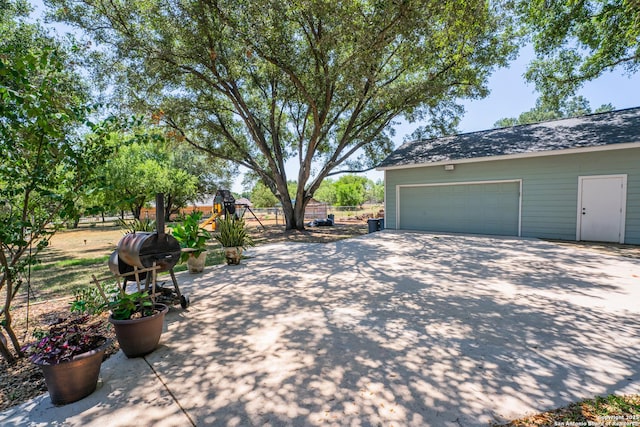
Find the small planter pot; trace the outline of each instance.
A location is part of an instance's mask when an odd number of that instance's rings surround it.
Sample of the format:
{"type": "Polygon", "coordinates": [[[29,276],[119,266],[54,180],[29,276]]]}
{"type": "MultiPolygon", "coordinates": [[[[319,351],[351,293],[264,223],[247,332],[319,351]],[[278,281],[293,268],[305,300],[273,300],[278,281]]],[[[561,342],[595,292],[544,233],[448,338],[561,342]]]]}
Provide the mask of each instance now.
{"type": "Polygon", "coordinates": [[[236,247],[224,247],[223,249],[226,261],[228,265],[236,265],[240,264],[243,248],[240,246],[236,247]]]}
{"type": "Polygon", "coordinates": [[[153,315],[136,319],[119,320],[109,317],[109,322],[113,324],[116,336],[121,349],[128,358],[141,357],[154,351],[158,344],[162,333],[165,315],[168,311],[168,306],[161,304],[155,304],[155,308],[159,311],[153,315]]]}
{"type": "Polygon", "coordinates": [[[197,258],[191,253],[187,261],[188,272],[192,273],[200,273],[204,270],[206,259],[206,252],[202,252],[197,258]]]}
{"type": "Polygon", "coordinates": [[[102,346],[96,349],[76,356],[70,361],[52,365],[42,364],[38,364],[42,370],[50,397],[51,401],[54,405],[63,405],[77,401],[89,395],[95,391],[99,375],[101,364],[103,360],[105,351],[111,341],[107,340],[102,346]]]}

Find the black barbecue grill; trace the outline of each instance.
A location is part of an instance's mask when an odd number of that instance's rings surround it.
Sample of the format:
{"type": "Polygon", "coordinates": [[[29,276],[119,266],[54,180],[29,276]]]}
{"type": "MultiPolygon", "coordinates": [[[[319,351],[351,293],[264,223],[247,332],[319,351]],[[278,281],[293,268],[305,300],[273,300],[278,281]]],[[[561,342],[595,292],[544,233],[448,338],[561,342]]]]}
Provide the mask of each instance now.
{"type": "MultiPolygon", "coordinates": [[[[124,287],[126,287],[127,280],[131,280],[136,269],[144,269],[156,266],[158,272],[169,271],[174,285],[174,290],[160,286],[156,286],[156,293],[162,296],[165,300],[169,299],[172,302],[179,302],[184,309],[189,305],[189,299],[181,294],[173,269],[180,259],[181,251],[180,245],[174,237],[164,232],[164,201],[163,194],[158,194],[156,198],[156,232],[136,232],[125,235],[119,242],[116,249],[109,258],[109,268],[112,273],[124,277],[124,287]]],[[[145,272],[137,274],[136,280],[145,280],[148,288],[150,276],[145,272]]]]}
{"type": "Polygon", "coordinates": [[[125,235],[119,242],[117,250],[118,260],[118,270],[123,264],[130,267],[133,272],[133,266],[140,268],[145,268],[152,267],[154,263],[161,269],[158,271],[169,271],[177,264],[180,258],[181,248],[178,242],[173,236],[166,234],[160,234],[156,232],[136,232],[125,235]]]}

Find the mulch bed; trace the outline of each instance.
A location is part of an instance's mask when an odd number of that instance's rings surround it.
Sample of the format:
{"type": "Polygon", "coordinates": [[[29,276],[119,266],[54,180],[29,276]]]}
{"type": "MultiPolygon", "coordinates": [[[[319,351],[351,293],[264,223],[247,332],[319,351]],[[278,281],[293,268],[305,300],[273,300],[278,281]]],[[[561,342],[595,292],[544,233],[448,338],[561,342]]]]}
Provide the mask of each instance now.
{"type": "MultiPolygon", "coordinates": [[[[26,358],[18,359],[13,365],[9,365],[4,359],[0,358],[0,411],[22,403],[46,392],[47,388],[40,368],[32,363],[26,358]]],[[[26,323],[27,315],[27,302],[18,302],[12,311],[15,332],[23,345],[35,340],[32,336],[33,331],[37,329],[44,329],[61,318],[68,318],[70,314],[69,305],[71,298],[57,299],[33,303],[28,306],[29,324],[26,323]]],[[[116,353],[118,348],[113,329],[106,320],[108,314],[104,313],[104,335],[112,341],[105,354],[105,359],[116,353]]]]}

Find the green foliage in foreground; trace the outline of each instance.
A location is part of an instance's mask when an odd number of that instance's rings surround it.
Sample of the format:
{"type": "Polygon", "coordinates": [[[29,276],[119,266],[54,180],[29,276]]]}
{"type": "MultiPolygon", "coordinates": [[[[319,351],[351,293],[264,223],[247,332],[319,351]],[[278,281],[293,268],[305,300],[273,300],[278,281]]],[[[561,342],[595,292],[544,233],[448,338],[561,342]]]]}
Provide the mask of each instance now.
{"type": "Polygon", "coordinates": [[[97,174],[112,153],[113,147],[109,140],[109,133],[117,124],[112,118],[95,124],[89,119],[94,110],[89,102],[89,96],[73,58],[79,48],[51,38],[39,25],[26,22],[26,3],[17,1],[3,1],[0,5],[0,136],[0,264],[0,292],[5,298],[0,308],[0,355],[10,362],[16,359],[7,343],[11,345],[18,356],[22,356],[21,346],[13,328],[10,305],[24,283],[23,277],[28,265],[35,263],[37,254],[46,247],[51,236],[68,220],[77,216],[76,202],[83,196],[97,190],[102,184],[97,174]]]}
{"type": "Polygon", "coordinates": [[[181,252],[180,262],[184,262],[189,258],[190,254],[197,257],[205,250],[207,241],[212,238],[210,234],[206,229],[200,227],[200,223],[202,216],[202,212],[195,211],[190,214],[183,217],[182,220],[172,226],[171,227],[173,237],[177,240],[181,247],[187,249],[192,249],[192,252],[181,252]]]}

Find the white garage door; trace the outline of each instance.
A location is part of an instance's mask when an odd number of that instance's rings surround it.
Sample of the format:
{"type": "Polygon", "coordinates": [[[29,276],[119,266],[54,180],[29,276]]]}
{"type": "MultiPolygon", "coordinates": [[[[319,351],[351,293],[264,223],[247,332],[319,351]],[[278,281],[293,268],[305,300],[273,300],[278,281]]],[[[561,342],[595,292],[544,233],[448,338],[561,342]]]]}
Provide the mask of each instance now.
{"type": "Polygon", "coordinates": [[[519,236],[520,181],[502,182],[399,187],[399,229],[498,235],[519,236]]]}

